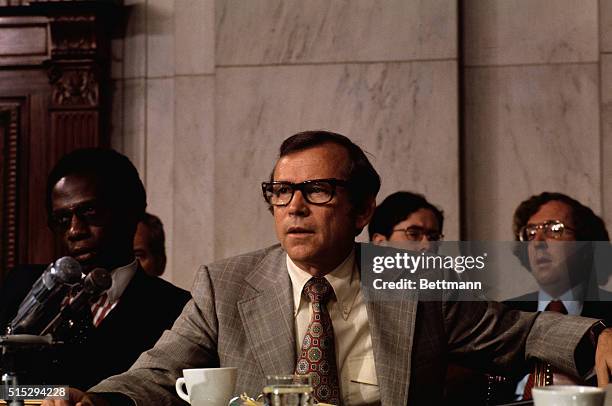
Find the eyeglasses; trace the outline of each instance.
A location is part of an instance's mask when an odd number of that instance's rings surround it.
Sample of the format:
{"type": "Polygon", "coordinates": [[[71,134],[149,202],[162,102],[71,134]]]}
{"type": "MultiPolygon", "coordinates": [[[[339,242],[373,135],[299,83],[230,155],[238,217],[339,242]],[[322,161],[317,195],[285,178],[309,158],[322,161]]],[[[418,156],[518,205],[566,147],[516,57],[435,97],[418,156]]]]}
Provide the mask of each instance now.
{"type": "Polygon", "coordinates": [[[535,239],[537,234],[537,230],[543,230],[545,237],[551,239],[560,239],[566,231],[576,232],[574,231],[576,230],[567,226],[562,222],[558,220],[551,220],[543,223],[537,224],[528,224],[523,226],[519,232],[519,237],[520,241],[531,241],[535,239]]]}
{"type": "Polygon", "coordinates": [[[428,241],[441,241],[445,236],[437,231],[432,230],[428,230],[422,227],[415,226],[411,226],[411,227],[399,229],[393,229],[394,232],[399,231],[403,231],[408,239],[408,240],[413,241],[421,241],[424,235],[428,241]]]}
{"type": "Polygon", "coordinates": [[[92,204],[83,204],[85,205],[78,206],[72,209],[58,210],[52,213],[49,222],[50,226],[56,231],[61,232],[65,232],[71,225],[73,216],[76,216],[80,220],[89,225],[101,225],[107,219],[107,210],[96,205],[92,204]]]}
{"type": "Polygon", "coordinates": [[[290,203],[296,190],[302,191],[301,192],[307,202],[316,205],[322,205],[331,201],[335,194],[336,186],[346,187],[349,183],[347,180],[333,179],[321,179],[309,180],[299,183],[295,183],[282,181],[262,182],[262,190],[265,201],[274,206],[285,206],[290,203]]]}

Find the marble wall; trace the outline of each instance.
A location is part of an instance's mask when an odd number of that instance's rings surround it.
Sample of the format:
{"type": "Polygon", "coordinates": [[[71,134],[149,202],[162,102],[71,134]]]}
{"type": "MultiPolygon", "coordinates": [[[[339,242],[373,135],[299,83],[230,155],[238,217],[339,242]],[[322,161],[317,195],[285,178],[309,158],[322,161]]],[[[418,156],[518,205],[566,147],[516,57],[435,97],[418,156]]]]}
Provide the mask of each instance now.
{"type": "Polygon", "coordinates": [[[599,19],[600,27],[599,65],[600,67],[600,88],[601,108],[600,106],[601,146],[602,190],[603,214],[608,228],[612,227],[612,3],[608,1],[600,1],[599,19]]]}
{"type": "MultiPolygon", "coordinates": [[[[597,0],[508,0],[490,1],[466,0],[461,3],[463,16],[462,61],[464,90],[463,143],[465,214],[462,225],[465,239],[482,240],[512,240],[512,214],[520,202],[532,195],[547,191],[564,192],[591,207],[599,214],[606,214],[602,205],[602,138],[600,134],[600,92],[599,9],[597,0]]],[[[507,298],[524,292],[524,287],[534,282],[516,260],[509,268],[517,271],[502,273],[498,282],[504,289],[507,298]]]]}
{"type": "Polygon", "coordinates": [[[532,195],[545,191],[559,191],[571,195],[601,213],[602,207],[599,94],[600,90],[599,57],[598,0],[517,0],[487,1],[469,0],[462,2],[463,25],[462,40],[464,92],[464,147],[465,216],[464,231],[467,239],[512,240],[512,213],[520,202],[532,195]]]}
{"type": "Polygon", "coordinates": [[[149,210],[161,217],[167,230],[169,262],[166,278],[187,288],[200,264],[276,243],[271,218],[262,199],[259,184],[268,177],[282,139],[304,129],[327,129],[347,134],[371,154],[372,161],[384,179],[380,199],[400,188],[424,193],[444,209],[448,217],[446,234],[453,239],[459,236],[457,73],[457,2],[446,0],[369,0],[343,1],[255,0],[247,2],[236,0],[135,0],[128,3],[130,14],[125,39],[115,41],[113,145],[128,154],[140,169],[149,194],[149,210]]]}
{"type": "Polygon", "coordinates": [[[169,263],[166,278],[188,288],[199,265],[276,242],[271,218],[260,195],[259,183],[268,177],[282,139],[304,129],[326,129],[345,133],[367,150],[384,180],[379,200],[400,188],[424,193],[447,214],[446,238],[511,240],[511,215],[520,201],[544,190],[557,190],[575,196],[612,221],[612,188],[605,183],[612,169],[612,77],[612,4],[596,0],[358,0],[348,1],[334,0],[130,0],[127,35],[114,43],[113,144],[133,158],[148,188],[150,211],[162,217],[168,236],[169,263]]]}
{"type": "Polygon", "coordinates": [[[125,2],[128,13],[126,35],[113,43],[113,74],[114,90],[112,142],[115,148],[127,154],[138,168],[148,193],[148,210],[160,217],[165,226],[168,263],[165,278],[183,287],[190,288],[197,266],[214,258],[215,225],[216,219],[214,214],[215,132],[214,2],[206,0],[134,0],[125,2]]]}

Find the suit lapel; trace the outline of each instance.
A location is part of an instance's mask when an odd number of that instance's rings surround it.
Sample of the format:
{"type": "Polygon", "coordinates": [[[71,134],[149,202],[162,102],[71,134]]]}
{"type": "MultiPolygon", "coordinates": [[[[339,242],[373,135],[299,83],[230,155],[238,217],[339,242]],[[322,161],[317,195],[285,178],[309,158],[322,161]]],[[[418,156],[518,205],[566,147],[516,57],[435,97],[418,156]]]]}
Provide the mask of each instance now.
{"type": "Polygon", "coordinates": [[[264,375],[285,374],[293,372],[296,364],[292,290],[286,264],[285,252],[281,249],[277,249],[270,252],[257,267],[245,280],[252,290],[249,295],[238,303],[239,312],[252,352],[259,364],[264,375]]]}
{"type": "MultiPolygon", "coordinates": [[[[364,280],[372,279],[362,277],[362,292],[366,305],[371,334],[375,365],[382,405],[406,405],[408,401],[409,388],[411,369],[411,358],[417,311],[418,295],[416,290],[410,290],[394,292],[387,290],[381,290],[377,291],[364,285],[364,280]]],[[[356,245],[356,263],[361,271],[361,244],[356,245]]],[[[396,280],[402,279],[402,275],[398,273],[396,280]]]]}
{"type": "MultiPolygon", "coordinates": [[[[142,298],[145,294],[143,291],[143,283],[146,276],[139,263],[138,266],[132,278],[121,295],[118,303],[106,316],[101,322],[98,329],[103,330],[108,325],[118,323],[123,325],[139,317],[139,315],[143,310],[143,305],[142,298]]],[[[113,329],[117,328],[116,325],[113,329]]]]}
{"type": "Polygon", "coordinates": [[[406,297],[398,301],[378,298],[373,298],[367,302],[366,306],[370,325],[375,363],[382,405],[407,405],[410,377],[412,345],[416,319],[417,303],[417,295],[413,292],[406,292],[406,297]]]}

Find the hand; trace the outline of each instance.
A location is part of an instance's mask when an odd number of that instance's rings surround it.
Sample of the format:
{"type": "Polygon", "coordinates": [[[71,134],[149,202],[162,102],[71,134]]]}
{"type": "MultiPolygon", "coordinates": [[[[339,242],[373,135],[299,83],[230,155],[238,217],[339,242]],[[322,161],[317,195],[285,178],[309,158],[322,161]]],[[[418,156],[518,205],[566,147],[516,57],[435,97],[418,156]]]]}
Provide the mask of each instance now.
{"type": "Polygon", "coordinates": [[[610,372],[612,369],[612,328],[607,328],[601,332],[598,338],[595,359],[595,370],[597,375],[598,387],[605,387],[610,381],[610,372]]]}
{"type": "Polygon", "coordinates": [[[84,392],[74,388],[69,388],[68,400],[52,400],[50,399],[44,400],[41,406],[111,406],[105,401],[97,397],[92,394],[88,394],[84,392]]]}

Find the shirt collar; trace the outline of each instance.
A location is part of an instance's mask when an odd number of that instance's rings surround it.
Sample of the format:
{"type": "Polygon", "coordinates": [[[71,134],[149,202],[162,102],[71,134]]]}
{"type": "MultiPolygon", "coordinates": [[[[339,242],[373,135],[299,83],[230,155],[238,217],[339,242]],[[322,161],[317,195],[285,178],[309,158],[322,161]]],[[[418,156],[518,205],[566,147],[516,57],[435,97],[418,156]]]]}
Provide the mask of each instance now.
{"type": "MultiPolygon", "coordinates": [[[[345,260],[332,271],[324,276],[333,288],[340,309],[341,309],[343,318],[347,319],[349,315],[360,289],[360,280],[359,273],[355,268],[355,250],[353,248],[345,260]]],[[[305,284],[312,276],[307,272],[298,267],[287,254],[287,267],[293,290],[294,308],[294,316],[296,316],[300,307],[301,300],[306,300],[302,292],[305,284]]]]}
{"type": "Polygon", "coordinates": [[[137,269],[137,261],[136,259],[131,263],[121,267],[116,268],[111,271],[111,275],[112,283],[111,287],[106,291],[110,303],[113,303],[119,300],[119,299],[125,290],[127,286],[133,277],[137,269]]]}
{"type": "Polygon", "coordinates": [[[584,289],[585,291],[584,285],[580,284],[565,292],[556,299],[541,289],[538,293],[538,311],[544,311],[550,302],[554,300],[558,300],[562,301],[569,315],[580,315],[582,311],[583,305],[584,289]]]}

